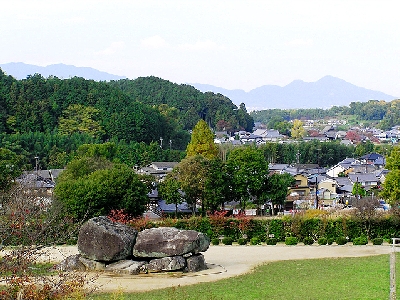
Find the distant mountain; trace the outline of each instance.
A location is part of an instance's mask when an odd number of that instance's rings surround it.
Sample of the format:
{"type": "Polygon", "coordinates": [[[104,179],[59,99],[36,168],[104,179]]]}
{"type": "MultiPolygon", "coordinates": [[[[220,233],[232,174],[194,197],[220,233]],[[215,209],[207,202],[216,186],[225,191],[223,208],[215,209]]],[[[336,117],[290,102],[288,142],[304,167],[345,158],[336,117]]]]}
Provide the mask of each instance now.
{"type": "Polygon", "coordinates": [[[257,110],[277,108],[281,109],[310,108],[328,108],[334,106],[347,106],[352,102],[365,102],[369,100],[380,100],[391,101],[398,98],[384,93],[356,86],[341,79],[330,76],[326,76],[315,82],[305,82],[301,80],[296,80],[283,87],[275,85],[265,85],[252,90],[248,92],[241,90],[230,90],[204,84],[191,84],[202,92],[211,91],[215,93],[220,93],[228,97],[237,105],[243,102],[249,110],[257,110]]]}
{"type": "Polygon", "coordinates": [[[71,77],[81,77],[87,79],[91,79],[97,81],[104,81],[124,79],[127,77],[114,75],[91,68],[87,67],[77,67],[72,65],[58,64],[49,65],[45,67],[27,64],[19,62],[17,63],[12,62],[14,63],[0,64],[0,68],[8,75],[10,75],[17,79],[25,79],[28,75],[32,75],[36,73],[40,74],[46,78],[52,75],[61,78],[67,79],[71,77]]]}

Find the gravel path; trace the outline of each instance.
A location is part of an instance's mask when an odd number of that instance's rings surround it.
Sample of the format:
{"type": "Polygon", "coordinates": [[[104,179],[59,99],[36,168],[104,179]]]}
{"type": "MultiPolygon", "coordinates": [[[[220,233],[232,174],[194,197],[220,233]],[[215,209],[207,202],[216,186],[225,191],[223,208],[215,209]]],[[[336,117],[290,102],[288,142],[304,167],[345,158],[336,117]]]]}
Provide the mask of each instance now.
{"type": "MultiPolygon", "coordinates": [[[[207,251],[203,253],[209,269],[196,273],[192,273],[182,274],[178,273],[158,274],[147,274],[131,276],[124,276],[105,274],[101,274],[96,282],[99,284],[99,291],[103,292],[119,290],[127,292],[141,291],[194,284],[202,282],[208,282],[239,275],[249,272],[257,265],[267,262],[282,260],[307,259],[337,257],[353,257],[389,254],[392,247],[388,245],[378,246],[369,245],[363,246],[344,245],[320,246],[315,245],[309,246],[291,246],[281,245],[269,246],[265,245],[255,246],[239,246],[235,245],[231,246],[217,245],[219,246],[211,246],[207,251]]],[[[69,246],[65,247],[47,249],[45,260],[52,261],[60,261],[69,255],[78,253],[76,247],[69,246]]]]}

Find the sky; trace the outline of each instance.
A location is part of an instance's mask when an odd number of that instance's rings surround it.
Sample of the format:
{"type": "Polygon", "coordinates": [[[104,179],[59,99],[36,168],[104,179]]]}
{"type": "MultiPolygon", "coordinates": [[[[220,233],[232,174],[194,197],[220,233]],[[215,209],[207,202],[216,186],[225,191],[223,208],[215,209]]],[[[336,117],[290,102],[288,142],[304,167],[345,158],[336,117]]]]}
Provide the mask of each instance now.
{"type": "Polygon", "coordinates": [[[337,77],[358,86],[383,92],[396,97],[400,97],[400,19],[398,15],[400,5],[398,1],[342,0],[266,0],[262,1],[210,0],[129,0],[64,0],[2,0],[0,15],[0,63],[21,62],[43,66],[60,63],[92,68],[133,79],[143,76],[155,76],[178,83],[198,83],[209,84],[228,89],[242,89],[248,91],[257,87],[271,84],[284,86],[295,80],[314,82],[327,75],[337,77]]]}

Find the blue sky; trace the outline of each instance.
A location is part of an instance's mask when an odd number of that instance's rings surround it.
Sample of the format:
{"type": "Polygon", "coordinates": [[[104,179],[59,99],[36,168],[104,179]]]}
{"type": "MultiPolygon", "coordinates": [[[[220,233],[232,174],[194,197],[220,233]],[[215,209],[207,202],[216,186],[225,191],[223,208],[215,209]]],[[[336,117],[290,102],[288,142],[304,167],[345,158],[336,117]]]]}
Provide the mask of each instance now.
{"type": "Polygon", "coordinates": [[[14,0],[2,1],[0,24],[0,63],[21,62],[45,66],[50,64],[61,63],[93,68],[134,79],[140,76],[154,75],[178,83],[206,83],[230,89],[238,88],[248,90],[267,84],[285,85],[297,79],[309,82],[316,81],[326,75],[332,75],[359,86],[384,92],[400,98],[400,20],[398,13],[400,4],[395,1],[380,1],[278,0],[252,1],[192,0],[138,1],[66,0],[14,0]]]}

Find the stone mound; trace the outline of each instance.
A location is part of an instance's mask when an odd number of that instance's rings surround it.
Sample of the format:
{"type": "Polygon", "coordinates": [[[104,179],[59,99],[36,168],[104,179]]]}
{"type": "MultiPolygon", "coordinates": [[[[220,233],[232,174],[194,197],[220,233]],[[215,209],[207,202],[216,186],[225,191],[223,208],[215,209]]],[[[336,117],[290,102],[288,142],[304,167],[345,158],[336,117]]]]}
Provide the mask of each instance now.
{"type": "Polygon", "coordinates": [[[152,272],[178,271],[189,272],[195,272],[207,269],[204,257],[200,252],[204,252],[209,248],[210,242],[209,238],[202,233],[192,230],[181,230],[171,227],[164,227],[148,229],[138,232],[130,226],[114,222],[103,216],[90,219],[81,228],[78,237],[78,255],[68,257],[57,266],[63,270],[84,270],[88,271],[99,270],[129,275],[152,272]]]}

